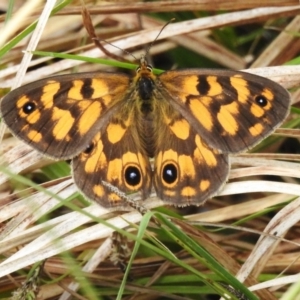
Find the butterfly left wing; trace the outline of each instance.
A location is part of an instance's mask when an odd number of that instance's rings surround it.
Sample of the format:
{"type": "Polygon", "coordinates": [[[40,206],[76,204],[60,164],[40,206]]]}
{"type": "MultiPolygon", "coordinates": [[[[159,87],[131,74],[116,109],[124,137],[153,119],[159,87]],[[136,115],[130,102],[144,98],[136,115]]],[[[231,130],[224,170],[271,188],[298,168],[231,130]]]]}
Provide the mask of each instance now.
{"type": "Polygon", "coordinates": [[[130,77],[126,75],[100,72],[85,73],[62,75],[45,78],[18,88],[12,91],[3,98],[1,102],[1,115],[3,120],[14,134],[28,144],[45,155],[58,159],[70,159],[85,149],[95,135],[109,120],[114,113],[119,110],[123,103],[123,99],[128,90],[130,83],[130,77]]]}
{"type": "Polygon", "coordinates": [[[158,196],[168,204],[179,206],[196,205],[203,204],[205,200],[215,195],[222,187],[225,183],[228,176],[229,169],[228,154],[223,154],[218,150],[211,149],[195,131],[187,121],[170,107],[169,109],[164,111],[160,116],[164,116],[159,123],[159,132],[156,147],[156,154],[154,164],[154,185],[158,196]],[[167,111],[171,112],[171,115],[167,116],[167,111]]]}
{"type": "Polygon", "coordinates": [[[102,180],[117,188],[121,191],[128,194],[140,191],[142,200],[147,198],[150,193],[151,187],[151,168],[149,160],[142,147],[140,139],[138,138],[136,124],[121,117],[122,118],[111,120],[107,127],[96,134],[89,146],[85,150],[72,160],[72,167],[74,180],[79,189],[89,198],[99,203],[104,207],[113,209],[116,208],[120,209],[128,207],[124,200],[116,193],[103,185],[102,180]]]}
{"type": "Polygon", "coordinates": [[[128,100],[134,103],[133,99],[128,96],[132,91],[130,76],[121,74],[93,72],[49,77],[26,85],[12,91],[1,101],[1,114],[4,121],[15,135],[42,153],[56,159],[73,159],[73,173],[75,182],[87,197],[100,203],[105,207],[121,207],[125,205],[117,194],[110,191],[101,184],[103,180],[125,192],[134,192],[140,190],[144,200],[150,192],[151,184],[151,171],[149,161],[141,146],[138,136],[135,121],[132,115],[137,106],[128,104],[128,100]]]}

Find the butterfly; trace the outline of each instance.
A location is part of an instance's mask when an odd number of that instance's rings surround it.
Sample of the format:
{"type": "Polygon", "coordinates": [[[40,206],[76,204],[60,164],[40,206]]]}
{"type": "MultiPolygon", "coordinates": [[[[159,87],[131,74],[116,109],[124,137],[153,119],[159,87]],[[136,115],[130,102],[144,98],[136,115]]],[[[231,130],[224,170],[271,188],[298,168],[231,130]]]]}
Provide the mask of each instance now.
{"type": "Polygon", "coordinates": [[[199,205],[220,191],[227,179],[230,166],[229,154],[247,150],[272,133],[284,120],[288,114],[291,100],[288,92],[279,84],[259,76],[237,71],[200,69],[174,70],[155,75],[151,66],[142,58],[134,76],[119,73],[93,72],[54,76],[31,83],[14,90],[4,97],[1,103],[1,113],[3,120],[14,135],[45,155],[58,160],[72,160],[72,172],[75,184],[85,196],[108,208],[117,209],[127,206],[123,199],[115,192],[102,183],[104,181],[129,194],[139,192],[142,199],[147,199],[153,185],[158,196],[166,203],[178,206],[199,205]],[[155,158],[152,167],[149,158],[155,158]]]}

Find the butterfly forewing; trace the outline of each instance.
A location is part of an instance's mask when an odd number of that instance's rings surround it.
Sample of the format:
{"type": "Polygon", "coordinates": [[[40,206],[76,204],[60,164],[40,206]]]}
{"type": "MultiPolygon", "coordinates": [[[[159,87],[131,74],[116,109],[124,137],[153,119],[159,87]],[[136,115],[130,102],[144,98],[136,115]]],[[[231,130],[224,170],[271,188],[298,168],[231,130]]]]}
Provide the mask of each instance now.
{"type": "Polygon", "coordinates": [[[290,103],[290,97],[288,92],[281,86],[268,79],[242,72],[234,71],[201,70],[193,69],[194,70],[172,71],[166,72],[159,76],[163,92],[170,101],[171,105],[182,114],[201,137],[212,147],[220,150],[224,152],[235,153],[252,147],[272,132],[279,126],[288,114],[290,103]]]}
{"type": "Polygon", "coordinates": [[[121,101],[127,91],[130,79],[125,75],[116,76],[108,73],[83,73],[81,74],[56,76],[52,78],[44,79],[21,87],[12,91],[2,100],[1,105],[2,118],[14,134],[36,149],[49,156],[60,159],[72,158],[86,148],[99,130],[106,125],[113,114],[120,110],[123,103],[121,101]]]}

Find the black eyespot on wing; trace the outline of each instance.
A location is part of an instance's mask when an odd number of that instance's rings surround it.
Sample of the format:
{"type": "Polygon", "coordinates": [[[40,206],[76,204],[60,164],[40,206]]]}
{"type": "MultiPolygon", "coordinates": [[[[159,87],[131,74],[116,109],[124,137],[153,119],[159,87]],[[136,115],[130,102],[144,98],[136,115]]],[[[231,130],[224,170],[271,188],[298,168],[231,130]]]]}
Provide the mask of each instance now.
{"type": "Polygon", "coordinates": [[[260,107],[264,107],[266,106],[268,102],[265,96],[261,95],[255,97],[255,101],[260,107]]]}
{"type": "Polygon", "coordinates": [[[28,115],[34,111],[36,110],[36,104],[34,102],[30,101],[26,103],[25,103],[22,109],[23,109],[23,112],[28,115]]]}
{"type": "Polygon", "coordinates": [[[83,152],[83,153],[88,154],[90,154],[93,150],[95,146],[94,143],[90,143],[92,144],[89,144],[83,152]]]}
{"type": "Polygon", "coordinates": [[[126,168],[125,173],[125,179],[128,185],[133,186],[135,186],[139,184],[141,180],[141,174],[138,168],[133,166],[130,166],[126,168]]]}
{"type": "Polygon", "coordinates": [[[169,184],[171,184],[177,180],[178,174],[176,166],[173,164],[169,164],[171,163],[167,164],[163,167],[163,169],[162,176],[164,181],[169,184]]]}

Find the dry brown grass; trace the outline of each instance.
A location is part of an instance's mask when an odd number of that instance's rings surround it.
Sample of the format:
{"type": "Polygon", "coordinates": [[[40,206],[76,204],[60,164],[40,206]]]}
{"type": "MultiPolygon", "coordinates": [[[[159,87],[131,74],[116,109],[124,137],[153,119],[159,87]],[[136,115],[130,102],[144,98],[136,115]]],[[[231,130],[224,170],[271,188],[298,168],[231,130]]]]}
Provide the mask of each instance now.
{"type": "MultiPolygon", "coordinates": [[[[77,190],[69,176],[65,177],[67,164],[54,164],[6,132],[1,145],[1,160],[6,166],[1,168],[0,220],[2,225],[0,247],[2,256],[0,266],[0,298],[5,299],[12,292],[19,290],[36,293],[38,299],[98,299],[115,299],[124,274],[109,261],[112,229],[100,220],[104,220],[118,228],[130,228],[133,235],[138,233],[133,224],[139,224],[142,218],[138,212],[120,213],[111,213],[95,204],[86,203],[76,194],[77,190]],[[23,284],[29,271],[35,270],[34,264],[45,260],[43,270],[35,275],[30,275],[31,281],[23,284]],[[34,186],[23,178],[32,179],[34,186]]],[[[189,223],[174,218],[173,222],[181,228],[182,232],[194,240],[213,256],[216,261],[252,290],[256,290],[256,296],[260,299],[300,299],[291,294],[294,289],[299,290],[299,261],[300,249],[298,230],[300,215],[300,191],[299,142],[298,117],[299,111],[295,108],[285,123],[288,128],[276,130],[279,135],[264,142],[255,153],[242,154],[232,157],[232,169],[228,183],[218,197],[210,200],[202,207],[175,210],[189,223]]],[[[169,67],[185,67],[188,60],[186,49],[192,51],[198,67],[200,63],[235,69],[258,68],[248,71],[273,79],[291,90],[294,107],[298,107],[300,70],[298,65],[281,66],[299,55],[300,6],[297,1],[207,1],[111,2],[89,1],[84,2],[91,14],[97,35],[116,46],[106,46],[109,51],[132,60],[118,48],[130,51],[136,58],[145,51],[143,47],[154,40],[165,21],[174,16],[177,20],[165,28],[149,53],[164,68],[166,60],[169,67]],[[221,28],[228,36],[228,45],[234,45],[232,30],[241,40],[249,38],[252,29],[258,33],[249,42],[235,48],[225,47],[221,28]]],[[[114,70],[110,67],[77,60],[55,59],[48,57],[32,57],[29,51],[37,49],[46,51],[74,53],[90,57],[105,57],[89,40],[80,15],[81,3],[70,4],[48,19],[49,12],[37,1],[26,1],[33,6],[23,12],[24,2],[18,0],[10,22],[4,27],[4,16],[0,17],[1,27],[0,46],[4,45],[40,16],[45,23],[38,26],[31,39],[24,34],[17,44],[1,55],[0,85],[2,94],[10,88],[54,74],[100,70],[114,70]],[[41,30],[41,38],[37,30],[41,30]]],[[[161,247],[171,256],[169,250],[183,263],[210,277],[205,284],[194,273],[156,253],[144,244],[131,266],[130,274],[133,279],[126,287],[128,299],[205,299],[206,293],[213,293],[211,282],[220,282],[215,267],[209,268],[200,258],[184,249],[163,230],[168,227],[150,222],[145,235],[148,241],[154,236],[169,249],[161,247]]],[[[164,204],[153,195],[144,205],[150,209],[164,204]]],[[[147,226],[147,220],[143,219],[143,226],[147,226]]]]}

